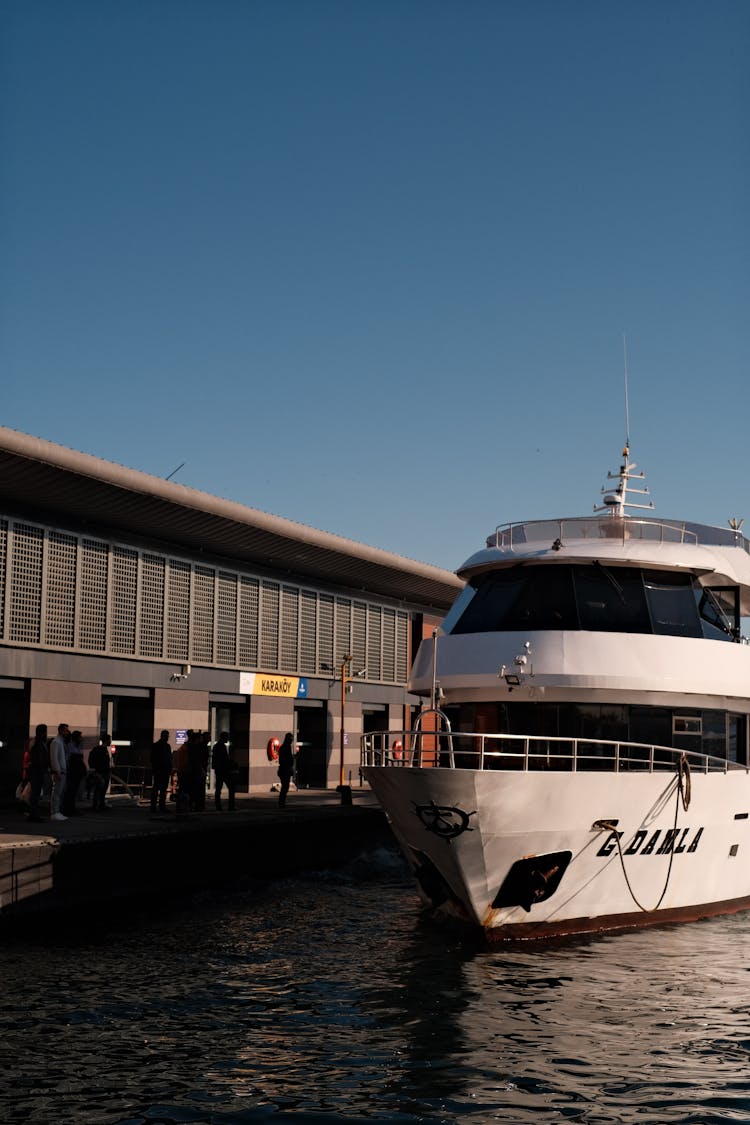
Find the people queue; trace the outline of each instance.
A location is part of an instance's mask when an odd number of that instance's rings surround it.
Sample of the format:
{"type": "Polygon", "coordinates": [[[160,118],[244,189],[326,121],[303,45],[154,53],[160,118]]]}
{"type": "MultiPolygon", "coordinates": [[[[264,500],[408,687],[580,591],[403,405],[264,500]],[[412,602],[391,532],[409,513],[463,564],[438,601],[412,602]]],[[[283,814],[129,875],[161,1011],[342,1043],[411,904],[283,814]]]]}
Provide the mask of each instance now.
{"type": "MultiPolygon", "coordinates": [[[[108,811],[106,799],[112,777],[112,737],[104,732],[85,760],[82,734],[77,729],[71,732],[67,723],[59,723],[56,736],[49,738],[47,724],[37,724],[34,738],[29,740],[23,756],[22,777],[16,793],[18,799],[27,809],[27,820],[41,823],[40,804],[43,794],[49,794],[50,820],[63,821],[82,814],[78,803],[84,793],[93,811],[108,811]]],[[[228,732],[221,732],[212,748],[207,732],[188,730],[180,751],[181,764],[176,768],[168,730],[162,730],[159,739],[151,746],[150,761],[152,780],[150,807],[152,812],[166,812],[168,799],[176,801],[181,811],[204,811],[209,763],[215,774],[214,804],[217,811],[223,811],[222,796],[226,787],[228,811],[234,811],[239,771],[239,766],[234,758],[228,732]]]]}
{"type": "Polygon", "coordinates": [[[86,764],[82,733],[78,730],[70,731],[68,723],[59,723],[55,737],[49,739],[47,724],[39,724],[24,753],[21,782],[16,794],[28,809],[28,820],[41,823],[40,802],[44,791],[49,792],[50,820],[63,821],[82,814],[77,805],[83,782],[94,809],[106,809],[105,796],[110,783],[111,767],[111,737],[107,734],[102,734],[96,746],[90,750],[86,764]]]}

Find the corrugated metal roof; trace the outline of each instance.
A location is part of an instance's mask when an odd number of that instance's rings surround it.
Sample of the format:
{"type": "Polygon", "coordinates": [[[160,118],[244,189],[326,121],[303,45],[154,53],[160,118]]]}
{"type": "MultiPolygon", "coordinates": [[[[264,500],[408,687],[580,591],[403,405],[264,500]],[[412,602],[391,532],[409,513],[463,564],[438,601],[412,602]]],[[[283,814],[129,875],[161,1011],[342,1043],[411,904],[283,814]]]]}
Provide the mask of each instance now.
{"type": "Polygon", "coordinates": [[[238,562],[378,594],[444,613],[464,583],[452,572],[391,553],[134,470],[0,426],[0,499],[6,504],[45,513],[62,525],[66,518],[115,532],[168,543],[194,553],[200,550],[238,562]]]}

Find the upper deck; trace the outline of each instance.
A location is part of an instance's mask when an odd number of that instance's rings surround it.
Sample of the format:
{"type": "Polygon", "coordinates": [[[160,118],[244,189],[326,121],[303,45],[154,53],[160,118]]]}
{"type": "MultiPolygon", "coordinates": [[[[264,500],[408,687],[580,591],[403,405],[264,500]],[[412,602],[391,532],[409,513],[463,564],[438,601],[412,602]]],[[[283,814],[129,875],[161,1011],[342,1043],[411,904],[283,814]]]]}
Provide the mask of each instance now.
{"type": "Polygon", "coordinates": [[[498,526],[486,541],[486,545],[467,559],[456,573],[471,585],[484,573],[528,566],[558,567],[568,565],[589,567],[625,568],[631,570],[689,573],[699,586],[734,587],[738,592],[741,617],[750,616],[750,542],[734,526],[723,528],[692,522],[612,515],[601,517],[578,517],[520,522],[498,526]]]}

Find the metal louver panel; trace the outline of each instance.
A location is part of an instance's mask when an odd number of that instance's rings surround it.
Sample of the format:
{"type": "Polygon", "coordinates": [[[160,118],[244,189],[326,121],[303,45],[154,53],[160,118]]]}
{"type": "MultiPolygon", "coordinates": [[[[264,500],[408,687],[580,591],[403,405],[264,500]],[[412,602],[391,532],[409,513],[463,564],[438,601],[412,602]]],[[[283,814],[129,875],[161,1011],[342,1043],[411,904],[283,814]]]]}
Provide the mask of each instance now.
{"type": "Polygon", "coordinates": [[[40,639],[43,547],[44,535],[42,529],[23,524],[15,524],[11,571],[10,640],[38,643],[40,639]]]}
{"type": "Polygon", "coordinates": [[[143,656],[157,658],[161,658],[163,654],[164,634],[164,607],[166,560],[162,557],[145,553],[142,560],[140,603],[139,653],[143,656]]]}
{"type": "Polygon", "coordinates": [[[262,587],[261,655],[261,666],[265,668],[277,668],[279,660],[279,621],[280,589],[277,583],[263,582],[262,587]]]}
{"type": "Polygon", "coordinates": [[[136,551],[117,546],[112,549],[112,605],[110,643],[111,650],[116,653],[130,655],[135,653],[137,591],[138,556],[136,551]]]}
{"type": "Polygon", "coordinates": [[[167,636],[167,658],[182,662],[188,659],[190,614],[190,584],[191,568],[188,563],[171,559],[169,565],[167,636]]]}
{"type": "Polygon", "coordinates": [[[196,566],[193,575],[193,588],[191,634],[191,659],[196,662],[209,663],[213,661],[213,643],[215,572],[211,568],[196,566]]]}
{"type": "Polygon", "coordinates": [[[237,632],[237,575],[220,571],[218,579],[217,624],[217,639],[216,662],[220,664],[233,666],[236,662],[237,632]]]}
{"type": "Polygon", "coordinates": [[[108,551],[107,544],[87,539],[82,541],[79,640],[80,648],[101,652],[106,650],[106,618],[108,575],[108,551]]]}
{"type": "Polygon", "coordinates": [[[44,640],[46,644],[62,647],[73,647],[75,640],[75,619],[77,552],[77,540],[74,536],[51,530],[48,536],[47,551],[47,576],[45,593],[44,640]]]}

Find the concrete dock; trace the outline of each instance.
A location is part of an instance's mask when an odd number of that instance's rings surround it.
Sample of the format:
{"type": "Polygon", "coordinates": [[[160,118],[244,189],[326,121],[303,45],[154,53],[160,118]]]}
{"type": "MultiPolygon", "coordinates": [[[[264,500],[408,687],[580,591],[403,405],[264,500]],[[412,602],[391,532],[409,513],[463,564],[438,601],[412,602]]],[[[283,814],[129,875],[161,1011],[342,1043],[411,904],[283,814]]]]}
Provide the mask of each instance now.
{"type": "Polygon", "coordinates": [[[78,906],[94,906],[132,897],[164,897],[193,890],[222,886],[244,878],[267,880],[307,869],[342,866],[366,850],[393,842],[385,818],[368,788],[352,789],[352,804],[342,803],[339,792],[328,790],[291,791],[285,809],[278,808],[278,794],[238,795],[234,812],[214,810],[212,796],[207,797],[206,811],[180,815],[172,802],[165,813],[152,814],[148,801],[113,796],[107,810],[95,812],[85,803],[78,803],[83,813],[64,822],[29,823],[23,812],[15,808],[0,809],[0,924],[35,916],[42,911],[63,911],[78,906]]]}

